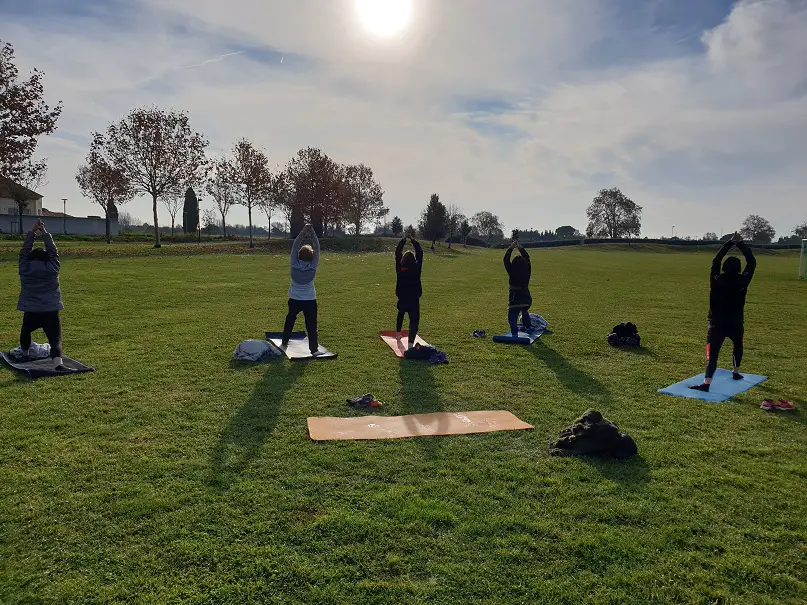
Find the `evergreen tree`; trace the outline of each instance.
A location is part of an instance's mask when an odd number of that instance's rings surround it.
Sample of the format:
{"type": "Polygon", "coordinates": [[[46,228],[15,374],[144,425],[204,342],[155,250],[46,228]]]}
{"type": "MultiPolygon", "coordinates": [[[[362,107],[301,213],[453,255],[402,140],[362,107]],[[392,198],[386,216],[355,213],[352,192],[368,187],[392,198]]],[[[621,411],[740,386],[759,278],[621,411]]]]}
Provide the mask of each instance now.
{"type": "Polygon", "coordinates": [[[190,186],[186,191],[183,212],[183,232],[186,234],[191,234],[196,232],[196,229],[199,223],[199,208],[198,199],[193,189],[190,186]]]}

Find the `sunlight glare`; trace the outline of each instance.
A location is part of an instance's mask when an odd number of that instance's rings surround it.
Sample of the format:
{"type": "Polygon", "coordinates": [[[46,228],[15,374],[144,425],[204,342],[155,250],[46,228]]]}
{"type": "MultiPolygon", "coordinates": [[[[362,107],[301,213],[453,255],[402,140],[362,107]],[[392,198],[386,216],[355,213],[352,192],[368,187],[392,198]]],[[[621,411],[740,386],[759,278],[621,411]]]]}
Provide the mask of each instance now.
{"type": "Polygon", "coordinates": [[[358,15],[364,27],[373,34],[384,37],[391,36],[400,32],[409,24],[412,14],[412,0],[356,0],[355,4],[358,15]]]}

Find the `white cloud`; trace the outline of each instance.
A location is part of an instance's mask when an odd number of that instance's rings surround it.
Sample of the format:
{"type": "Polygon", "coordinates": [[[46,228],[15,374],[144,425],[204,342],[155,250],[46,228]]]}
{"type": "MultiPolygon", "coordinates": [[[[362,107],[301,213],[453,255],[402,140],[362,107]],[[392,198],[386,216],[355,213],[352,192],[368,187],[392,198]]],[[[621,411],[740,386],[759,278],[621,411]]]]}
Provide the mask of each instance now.
{"type": "MultiPolygon", "coordinates": [[[[351,0],[235,1],[142,0],[142,13],[121,32],[91,18],[4,26],[4,38],[14,43],[22,66],[45,69],[47,95],[66,101],[59,133],[40,146],[52,162],[46,201],[69,197],[74,210],[96,212],[79,194],[72,177],[84,153],[81,139],[135,106],[150,103],[189,110],[193,124],[210,138],[212,151],[223,151],[242,135],[265,147],[274,162],[283,163],[300,147],[316,145],[343,162],[363,161],[375,169],[393,213],[412,223],[432,191],[472,213],[487,207],[499,213],[508,226],[553,228],[563,223],[585,228],[585,208],[600,186],[619,186],[645,208],[645,233],[665,235],[674,222],[679,232],[689,234],[732,229],[751,211],[764,213],[783,234],[806,217],[797,202],[807,183],[799,168],[807,158],[807,65],[807,5],[801,0],[744,1],[736,5],[724,23],[703,34],[703,52],[680,52],[677,57],[642,61],[640,48],[631,63],[595,69],[582,65],[591,44],[620,30],[619,14],[607,0],[416,1],[419,16],[403,43],[387,46],[360,32],[350,10],[351,0]],[[471,115],[456,101],[471,98],[508,101],[515,109],[471,115]],[[272,47],[288,58],[271,64],[245,47],[272,47]],[[301,70],[291,58],[302,55],[307,61],[301,70]],[[517,136],[494,136],[497,129],[517,136]],[[472,117],[483,130],[471,128],[472,117]]],[[[144,219],[151,213],[144,200],[128,209],[144,219]]]]}

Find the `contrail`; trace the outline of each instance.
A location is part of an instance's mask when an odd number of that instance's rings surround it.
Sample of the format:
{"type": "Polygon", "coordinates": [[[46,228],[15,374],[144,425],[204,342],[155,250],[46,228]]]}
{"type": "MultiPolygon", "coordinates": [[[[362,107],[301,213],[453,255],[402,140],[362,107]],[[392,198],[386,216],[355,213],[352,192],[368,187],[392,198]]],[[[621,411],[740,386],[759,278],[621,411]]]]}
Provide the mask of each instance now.
{"type": "Polygon", "coordinates": [[[238,51],[240,52],[227,53],[214,58],[208,59],[200,63],[191,65],[185,66],[179,69],[187,69],[199,67],[214,63],[219,62],[228,57],[244,54],[245,51],[238,51]]]}

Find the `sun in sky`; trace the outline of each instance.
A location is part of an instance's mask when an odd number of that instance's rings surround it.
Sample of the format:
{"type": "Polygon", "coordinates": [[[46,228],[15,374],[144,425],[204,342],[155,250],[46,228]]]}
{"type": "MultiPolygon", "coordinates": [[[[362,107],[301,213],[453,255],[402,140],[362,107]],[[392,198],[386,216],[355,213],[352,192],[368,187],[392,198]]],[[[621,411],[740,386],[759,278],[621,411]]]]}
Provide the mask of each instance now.
{"type": "Polygon", "coordinates": [[[408,25],[412,17],[412,0],[355,0],[356,9],[362,25],[372,34],[382,37],[389,37],[399,33],[408,25]]]}

